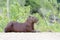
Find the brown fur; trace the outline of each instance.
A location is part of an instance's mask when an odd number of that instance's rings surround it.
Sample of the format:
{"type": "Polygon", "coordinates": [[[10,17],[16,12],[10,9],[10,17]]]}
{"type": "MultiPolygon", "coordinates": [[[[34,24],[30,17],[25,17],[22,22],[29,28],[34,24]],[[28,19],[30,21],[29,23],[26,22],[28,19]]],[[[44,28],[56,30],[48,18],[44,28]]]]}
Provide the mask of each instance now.
{"type": "Polygon", "coordinates": [[[29,16],[26,21],[27,22],[21,23],[20,23],[13,21],[8,23],[5,29],[5,32],[35,32],[34,29],[34,23],[35,23],[39,20],[37,18],[30,16],[29,16]]]}

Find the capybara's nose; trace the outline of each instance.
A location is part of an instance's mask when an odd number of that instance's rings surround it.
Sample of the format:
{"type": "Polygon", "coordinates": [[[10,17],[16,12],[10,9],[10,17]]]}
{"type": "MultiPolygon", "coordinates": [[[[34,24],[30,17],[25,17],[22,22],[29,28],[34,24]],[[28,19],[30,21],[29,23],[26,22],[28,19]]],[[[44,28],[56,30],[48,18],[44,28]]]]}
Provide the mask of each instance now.
{"type": "Polygon", "coordinates": [[[37,20],[38,22],[38,19],[37,20]]]}
{"type": "Polygon", "coordinates": [[[37,24],[38,20],[37,18],[35,22],[36,22],[37,24]]]}

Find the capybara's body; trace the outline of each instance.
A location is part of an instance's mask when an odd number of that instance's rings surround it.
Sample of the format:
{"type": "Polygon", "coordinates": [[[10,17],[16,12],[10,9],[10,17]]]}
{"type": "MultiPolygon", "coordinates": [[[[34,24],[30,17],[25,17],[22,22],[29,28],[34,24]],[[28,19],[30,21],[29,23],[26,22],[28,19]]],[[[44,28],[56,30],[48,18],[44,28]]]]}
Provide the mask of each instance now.
{"type": "Polygon", "coordinates": [[[30,16],[29,16],[26,21],[27,22],[21,23],[19,23],[15,21],[12,21],[8,23],[5,29],[5,32],[34,32],[34,23],[35,23],[39,20],[37,18],[30,16]]]}

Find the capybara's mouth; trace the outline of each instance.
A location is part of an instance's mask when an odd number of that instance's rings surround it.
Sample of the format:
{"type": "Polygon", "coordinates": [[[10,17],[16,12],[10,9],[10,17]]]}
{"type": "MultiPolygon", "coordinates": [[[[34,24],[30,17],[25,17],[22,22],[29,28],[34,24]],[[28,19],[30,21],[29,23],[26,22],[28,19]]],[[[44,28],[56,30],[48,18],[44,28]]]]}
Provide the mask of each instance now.
{"type": "Polygon", "coordinates": [[[38,21],[38,19],[36,19],[35,23],[39,22],[38,21]]]}

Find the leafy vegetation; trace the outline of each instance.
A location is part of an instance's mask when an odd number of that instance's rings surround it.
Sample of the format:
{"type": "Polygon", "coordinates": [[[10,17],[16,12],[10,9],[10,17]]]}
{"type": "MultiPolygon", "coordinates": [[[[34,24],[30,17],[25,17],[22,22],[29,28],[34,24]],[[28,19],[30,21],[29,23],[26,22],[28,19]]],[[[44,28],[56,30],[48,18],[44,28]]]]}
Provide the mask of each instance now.
{"type": "Polygon", "coordinates": [[[45,32],[45,31],[60,32],[60,12],[59,12],[60,11],[60,2],[58,2],[59,0],[44,0],[44,1],[43,0],[10,0],[10,1],[8,1],[9,4],[9,7],[7,6],[7,0],[0,0],[0,32],[3,32],[5,27],[9,21],[10,22],[10,21],[17,21],[22,23],[22,22],[25,22],[26,19],[27,19],[27,18],[30,15],[37,17],[39,20],[38,23],[35,24],[35,29],[43,32],[45,32]],[[50,21],[51,21],[50,17],[52,17],[52,19],[56,19],[56,20],[51,20],[54,21],[54,22],[51,23],[50,21]],[[9,13],[7,12],[7,9],[9,8],[9,13]],[[52,16],[49,15],[52,15],[52,16]],[[54,17],[54,16],[56,16],[54,17]],[[8,8],[7,7],[8,7],[8,8]],[[53,17],[52,16],[53,16],[53,17]]]}

